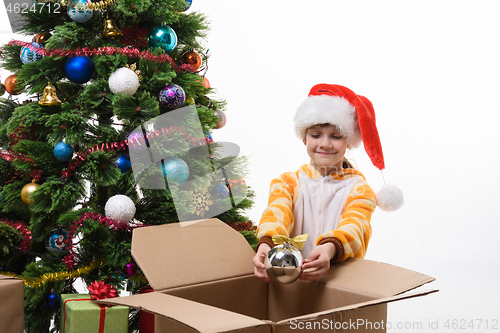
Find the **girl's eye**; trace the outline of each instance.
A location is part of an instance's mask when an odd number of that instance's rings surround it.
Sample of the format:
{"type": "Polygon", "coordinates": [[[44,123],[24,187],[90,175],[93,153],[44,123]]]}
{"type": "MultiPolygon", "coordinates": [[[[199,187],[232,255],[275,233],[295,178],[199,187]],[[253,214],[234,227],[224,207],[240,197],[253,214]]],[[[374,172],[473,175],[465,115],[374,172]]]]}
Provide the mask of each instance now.
{"type": "Polygon", "coordinates": [[[321,136],[318,134],[311,134],[309,135],[313,138],[318,138],[321,136]]]}

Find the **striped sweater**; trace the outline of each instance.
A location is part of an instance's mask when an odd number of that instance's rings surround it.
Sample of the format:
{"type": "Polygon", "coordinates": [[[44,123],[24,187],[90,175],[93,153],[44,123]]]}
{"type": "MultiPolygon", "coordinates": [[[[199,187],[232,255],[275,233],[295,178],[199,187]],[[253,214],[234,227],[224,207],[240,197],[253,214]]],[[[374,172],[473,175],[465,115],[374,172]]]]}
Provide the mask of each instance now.
{"type": "Polygon", "coordinates": [[[366,252],[371,233],[370,219],[376,205],[375,193],[367,183],[362,173],[354,169],[344,169],[327,176],[323,176],[310,164],[301,166],[297,171],[284,173],[279,177],[272,180],[270,188],[268,206],[263,213],[256,233],[261,242],[265,242],[274,247],[271,236],[279,234],[291,237],[308,233],[309,237],[302,251],[304,259],[308,256],[315,246],[328,242],[333,242],[337,249],[337,254],[333,261],[342,261],[350,257],[364,257],[366,252]]]}

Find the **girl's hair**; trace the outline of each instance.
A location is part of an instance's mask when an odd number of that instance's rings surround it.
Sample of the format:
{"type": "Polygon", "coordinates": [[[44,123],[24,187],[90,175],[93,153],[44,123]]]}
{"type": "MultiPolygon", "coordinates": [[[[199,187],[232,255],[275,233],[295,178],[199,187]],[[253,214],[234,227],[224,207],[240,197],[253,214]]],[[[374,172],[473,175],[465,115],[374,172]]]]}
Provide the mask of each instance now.
{"type": "Polygon", "coordinates": [[[355,167],[344,157],[343,156],[342,168],[350,168],[355,169],[355,167]]]}

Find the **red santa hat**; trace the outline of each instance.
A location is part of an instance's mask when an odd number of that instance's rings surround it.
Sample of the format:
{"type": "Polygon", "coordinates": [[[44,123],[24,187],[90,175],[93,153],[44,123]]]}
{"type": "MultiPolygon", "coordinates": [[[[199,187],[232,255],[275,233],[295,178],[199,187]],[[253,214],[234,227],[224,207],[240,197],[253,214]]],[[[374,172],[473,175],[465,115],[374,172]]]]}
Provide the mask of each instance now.
{"type": "MultiPolygon", "coordinates": [[[[371,102],[366,97],[356,94],[350,89],[340,85],[318,84],[311,89],[308,97],[298,108],[294,118],[295,131],[300,138],[304,139],[308,128],[314,125],[328,123],[336,126],[347,139],[348,148],[355,148],[363,141],[364,147],[374,166],[381,170],[385,168],[383,153],[376,124],[374,108],[371,102]]],[[[377,204],[381,209],[389,211],[398,209],[403,203],[402,192],[394,186],[386,185],[377,193],[377,204]]]]}

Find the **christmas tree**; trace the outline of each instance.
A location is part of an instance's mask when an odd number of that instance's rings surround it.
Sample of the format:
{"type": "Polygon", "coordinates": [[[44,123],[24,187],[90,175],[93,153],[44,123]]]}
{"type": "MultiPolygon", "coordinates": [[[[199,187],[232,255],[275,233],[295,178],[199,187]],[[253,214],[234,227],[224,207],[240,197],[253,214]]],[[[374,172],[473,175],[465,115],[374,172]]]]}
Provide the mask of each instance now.
{"type": "MultiPolygon", "coordinates": [[[[1,49],[2,67],[13,73],[3,82],[9,96],[0,101],[0,195],[0,274],[21,277],[25,282],[25,332],[59,331],[60,295],[77,293],[75,283],[82,280],[87,287],[94,283],[105,283],[119,291],[137,292],[148,283],[131,258],[130,245],[134,228],[216,217],[243,233],[251,245],[255,244],[254,227],[243,212],[252,205],[253,192],[244,183],[246,163],[235,144],[215,142],[210,134],[225,125],[225,101],[212,98],[213,89],[205,77],[209,55],[203,43],[208,29],[205,16],[191,8],[191,0],[106,0],[96,2],[82,1],[36,3],[23,12],[24,20],[19,28],[22,34],[34,37],[32,42],[12,41],[1,49]]],[[[130,331],[137,329],[137,312],[130,310],[130,331]]]]}

